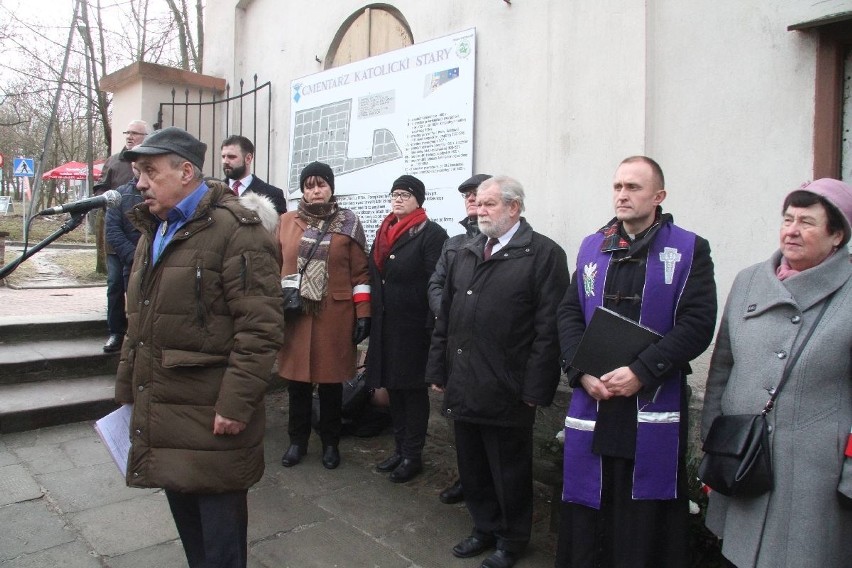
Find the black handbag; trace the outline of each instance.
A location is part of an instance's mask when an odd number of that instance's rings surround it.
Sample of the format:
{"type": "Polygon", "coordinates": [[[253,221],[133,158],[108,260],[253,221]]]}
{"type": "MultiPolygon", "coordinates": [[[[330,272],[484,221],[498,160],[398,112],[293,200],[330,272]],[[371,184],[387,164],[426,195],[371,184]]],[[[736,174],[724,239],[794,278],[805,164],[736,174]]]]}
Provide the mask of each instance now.
{"type": "Polygon", "coordinates": [[[699,465],[698,476],[711,490],[730,497],[756,497],[773,489],[774,483],[769,435],[769,426],[766,416],[772,410],[781,388],[786,381],[831,301],[833,294],[827,300],[794,356],[789,359],[777,387],[772,391],[769,399],[761,413],[753,415],[720,415],[714,419],[703,445],[704,455],[699,465]]]}
{"type": "Polygon", "coordinates": [[[302,307],[302,299],[300,293],[300,287],[301,273],[282,277],[282,293],[284,312],[292,312],[301,311],[302,307]]]}
{"type": "Polygon", "coordinates": [[[314,243],[307,257],[304,266],[295,274],[283,276],[281,281],[283,305],[285,313],[301,312],[303,304],[301,294],[301,279],[318,246],[327,232],[331,222],[331,218],[325,222],[324,227],[319,236],[314,243]]]}
{"type": "Polygon", "coordinates": [[[700,479],[714,491],[727,496],[754,497],[773,489],[773,478],[770,452],[768,426],[766,416],[762,413],[755,415],[722,415],[715,418],[703,446],[704,456],[699,466],[698,474],[700,479]]]}

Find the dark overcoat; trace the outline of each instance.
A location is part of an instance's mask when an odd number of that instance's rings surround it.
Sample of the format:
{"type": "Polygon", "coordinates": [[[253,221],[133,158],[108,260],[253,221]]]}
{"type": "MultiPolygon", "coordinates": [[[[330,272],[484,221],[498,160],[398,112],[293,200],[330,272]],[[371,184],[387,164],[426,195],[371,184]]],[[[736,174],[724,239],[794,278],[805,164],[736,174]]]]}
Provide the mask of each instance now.
{"type": "Polygon", "coordinates": [[[436,265],[435,270],[429,281],[428,290],[430,308],[436,316],[440,311],[440,306],[443,294],[443,290],[449,268],[452,264],[459,249],[480,234],[477,218],[466,218],[458,223],[465,229],[465,233],[448,238],[444,243],[440,257],[436,265]]]}
{"type": "Polygon", "coordinates": [[[546,406],[551,403],[560,377],[559,348],[555,312],[569,284],[570,277],[565,251],[552,240],[534,231],[526,221],[522,219],[520,227],[508,243],[488,260],[482,260],[486,236],[480,235],[458,250],[454,262],[449,269],[442,302],[431,344],[426,381],[445,388],[444,404],[446,416],[457,420],[505,426],[530,426],[534,419],[534,408],[528,405],[546,406]]]}
{"type": "Polygon", "coordinates": [[[427,286],[448,234],[440,225],[429,220],[400,237],[394,244],[385,260],[383,270],[379,271],[371,254],[369,259],[370,264],[372,311],[372,325],[367,362],[368,384],[375,388],[381,387],[399,389],[424,388],[424,375],[431,333],[434,326],[434,315],[430,309],[427,294],[427,286]]]}
{"type": "Polygon", "coordinates": [[[265,182],[255,175],[253,175],[253,179],[245,191],[253,192],[266,197],[271,200],[275,208],[279,215],[283,214],[287,212],[287,204],[283,191],[279,188],[265,182]]]}

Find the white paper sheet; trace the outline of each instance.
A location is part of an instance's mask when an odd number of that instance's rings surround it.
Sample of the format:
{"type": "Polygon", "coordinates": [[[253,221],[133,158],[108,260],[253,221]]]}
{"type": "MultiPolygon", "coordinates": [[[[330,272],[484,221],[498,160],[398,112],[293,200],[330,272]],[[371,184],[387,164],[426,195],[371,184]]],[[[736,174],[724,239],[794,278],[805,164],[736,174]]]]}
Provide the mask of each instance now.
{"type": "Polygon", "coordinates": [[[122,405],[119,409],[96,421],[94,427],[111,455],[122,475],[126,476],[128,457],[131,444],[130,439],[130,426],[133,404],[122,405]]]}

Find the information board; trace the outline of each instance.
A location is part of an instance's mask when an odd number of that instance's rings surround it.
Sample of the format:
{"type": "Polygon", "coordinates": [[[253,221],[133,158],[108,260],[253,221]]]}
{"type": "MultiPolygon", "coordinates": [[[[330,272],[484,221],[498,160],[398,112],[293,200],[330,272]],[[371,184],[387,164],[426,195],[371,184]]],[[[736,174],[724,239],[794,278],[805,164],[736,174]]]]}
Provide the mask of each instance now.
{"type": "Polygon", "coordinates": [[[299,175],[304,166],[313,161],[328,163],[335,173],[335,194],[341,204],[359,214],[370,244],[381,221],[390,211],[389,195],[393,181],[402,174],[414,175],[423,181],[427,189],[425,208],[429,217],[446,228],[451,235],[462,232],[457,222],[466,212],[456,187],[472,174],[475,49],[475,28],[467,30],[297,79],[291,84],[290,157],[287,193],[290,200],[300,199],[299,175]]]}

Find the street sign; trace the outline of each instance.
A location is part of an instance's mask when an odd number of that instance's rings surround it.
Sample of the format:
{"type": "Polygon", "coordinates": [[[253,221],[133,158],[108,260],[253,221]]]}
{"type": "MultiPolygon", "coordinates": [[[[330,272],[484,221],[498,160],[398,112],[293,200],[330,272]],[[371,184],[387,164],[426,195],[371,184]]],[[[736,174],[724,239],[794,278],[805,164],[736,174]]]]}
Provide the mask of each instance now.
{"type": "Polygon", "coordinates": [[[34,177],[34,158],[14,158],[13,163],[13,171],[14,177],[34,177]]]}

